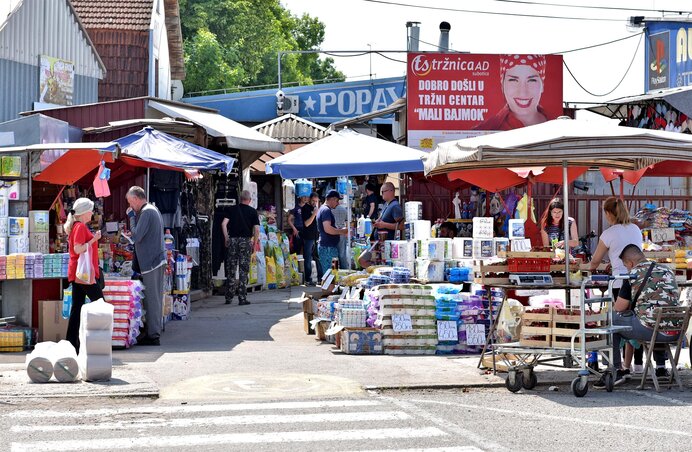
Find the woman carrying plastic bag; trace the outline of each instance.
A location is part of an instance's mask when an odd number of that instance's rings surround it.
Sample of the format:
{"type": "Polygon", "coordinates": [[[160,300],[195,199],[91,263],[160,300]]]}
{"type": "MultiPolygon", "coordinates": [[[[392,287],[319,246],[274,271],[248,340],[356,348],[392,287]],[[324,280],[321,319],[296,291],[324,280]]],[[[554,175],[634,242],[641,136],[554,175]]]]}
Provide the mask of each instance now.
{"type": "Polygon", "coordinates": [[[80,198],[75,201],[65,224],[65,229],[69,236],[68,240],[70,257],[68,267],[68,279],[72,284],[72,303],[68,325],[67,339],[75,348],[78,354],[80,345],[79,337],[80,321],[80,312],[87,296],[92,300],[103,298],[103,293],[97,282],[99,278],[98,255],[98,241],[101,237],[100,231],[92,234],[87,225],[92,219],[94,203],[86,198],[80,198]]]}

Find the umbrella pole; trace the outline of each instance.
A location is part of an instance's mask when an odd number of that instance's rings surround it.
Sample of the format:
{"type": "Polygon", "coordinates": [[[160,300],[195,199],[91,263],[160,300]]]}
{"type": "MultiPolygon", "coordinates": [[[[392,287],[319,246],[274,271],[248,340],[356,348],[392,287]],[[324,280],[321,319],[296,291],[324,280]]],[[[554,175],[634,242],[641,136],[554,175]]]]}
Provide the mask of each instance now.
{"type": "Polygon", "coordinates": [[[148,201],[149,199],[149,195],[150,177],[150,169],[151,168],[147,167],[146,178],[146,195],[148,201]]]}
{"type": "Polygon", "coordinates": [[[566,285],[570,285],[569,260],[570,253],[569,236],[569,221],[565,217],[569,211],[568,206],[568,192],[569,188],[568,177],[568,171],[567,162],[563,160],[563,197],[564,211],[563,216],[564,238],[565,260],[565,269],[566,285]]]}

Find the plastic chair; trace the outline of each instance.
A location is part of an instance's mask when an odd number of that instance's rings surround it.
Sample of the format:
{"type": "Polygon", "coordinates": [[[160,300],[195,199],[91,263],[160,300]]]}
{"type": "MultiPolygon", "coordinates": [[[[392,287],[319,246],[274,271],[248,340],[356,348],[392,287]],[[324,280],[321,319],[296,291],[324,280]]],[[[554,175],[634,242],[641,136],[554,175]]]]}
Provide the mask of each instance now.
{"type": "Polygon", "coordinates": [[[644,388],[647,375],[650,372],[656,391],[660,392],[662,386],[670,387],[676,384],[681,391],[683,388],[682,381],[677,366],[678,361],[682,347],[682,345],[690,318],[690,306],[668,306],[655,308],[656,323],[650,340],[646,341],[640,341],[646,354],[646,361],[644,370],[639,388],[644,388]],[[666,381],[660,383],[655,374],[655,367],[652,362],[652,354],[655,347],[663,348],[666,352],[667,356],[671,363],[671,374],[666,381]],[[677,338],[670,341],[657,341],[658,331],[677,332],[677,338]],[[675,345],[675,354],[672,353],[671,345],[675,345]],[[667,326],[676,324],[678,326],[667,326]]]}

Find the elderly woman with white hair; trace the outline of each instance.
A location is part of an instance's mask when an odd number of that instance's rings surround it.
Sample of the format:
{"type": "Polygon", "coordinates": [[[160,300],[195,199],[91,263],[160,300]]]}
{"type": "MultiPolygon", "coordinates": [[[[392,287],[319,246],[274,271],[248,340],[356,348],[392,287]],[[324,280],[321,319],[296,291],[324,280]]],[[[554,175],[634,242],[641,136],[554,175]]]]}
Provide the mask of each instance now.
{"type": "Polygon", "coordinates": [[[87,225],[91,220],[93,215],[94,203],[87,198],[79,198],[74,203],[65,224],[65,229],[69,236],[68,240],[69,250],[68,279],[72,286],[72,303],[67,332],[67,339],[75,348],[78,353],[80,346],[79,340],[80,318],[81,309],[87,296],[93,301],[103,297],[102,289],[97,282],[100,270],[98,266],[98,242],[102,236],[100,230],[92,234],[87,225]],[[83,274],[77,275],[77,271],[79,256],[90,251],[91,272],[87,275],[83,274]]]}

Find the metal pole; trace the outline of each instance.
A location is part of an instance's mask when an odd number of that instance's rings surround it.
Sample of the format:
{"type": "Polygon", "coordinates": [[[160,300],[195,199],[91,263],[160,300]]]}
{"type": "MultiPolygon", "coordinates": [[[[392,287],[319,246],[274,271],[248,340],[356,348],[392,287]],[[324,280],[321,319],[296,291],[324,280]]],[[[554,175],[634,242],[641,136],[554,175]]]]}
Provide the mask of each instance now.
{"type": "Polygon", "coordinates": [[[564,234],[565,263],[565,270],[566,284],[568,287],[570,283],[569,262],[570,251],[569,238],[569,221],[567,221],[567,214],[569,210],[568,205],[568,192],[569,188],[568,179],[568,169],[567,162],[563,160],[563,198],[564,210],[563,214],[564,234]]]}
{"type": "Polygon", "coordinates": [[[281,61],[283,53],[284,52],[280,51],[279,50],[277,58],[278,76],[278,89],[281,90],[282,86],[281,66],[281,61]]]}

